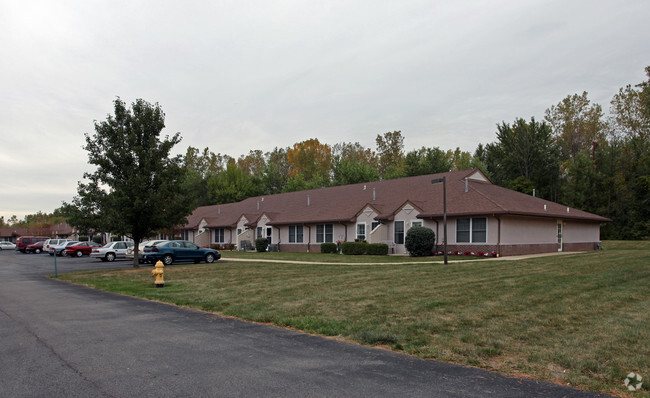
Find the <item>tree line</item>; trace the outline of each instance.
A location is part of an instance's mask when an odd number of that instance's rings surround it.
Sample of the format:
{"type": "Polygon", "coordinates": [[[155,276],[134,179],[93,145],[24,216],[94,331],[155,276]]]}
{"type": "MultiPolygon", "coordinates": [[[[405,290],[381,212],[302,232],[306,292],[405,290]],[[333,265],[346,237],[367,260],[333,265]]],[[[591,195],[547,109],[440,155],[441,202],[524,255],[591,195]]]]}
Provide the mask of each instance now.
{"type": "Polygon", "coordinates": [[[587,92],[570,95],[546,110],[543,120],[517,118],[510,123],[504,121],[496,126],[496,141],[479,145],[473,154],[459,149],[445,150],[438,147],[425,147],[405,152],[402,131],[387,132],[376,137],[376,146],[373,150],[355,142],[344,142],[330,146],[314,138],[283,148],[276,147],[271,151],[252,150],[238,158],[189,146],[183,160],[187,172],[186,185],[195,195],[195,206],[242,201],[248,197],[324,187],[474,168],[482,170],[495,184],[611,218],[613,222],[603,226],[603,239],[640,239],[650,237],[650,66],[646,70],[649,80],[622,88],[611,99],[609,116],[605,115],[601,105],[590,102],[587,92]]]}
{"type": "MultiPolygon", "coordinates": [[[[613,96],[607,117],[600,104],[590,102],[587,92],[570,95],[546,109],[543,120],[517,118],[511,122],[502,122],[496,126],[496,140],[489,143],[479,143],[473,153],[436,147],[424,147],[406,152],[401,130],[376,135],[374,149],[365,147],[358,142],[342,142],[331,146],[313,138],[285,148],[276,147],[271,151],[252,150],[238,158],[190,146],[184,155],[154,166],[146,151],[139,154],[142,118],[156,132],[147,137],[149,146],[157,149],[167,159],[170,149],[181,140],[179,135],[158,143],[157,138],[164,124],[164,115],[160,109],[140,100],[134,104],[133,116],[120,100],[116,101],[116,116],[96,125],[96,136],[87,136],[90,163],[109,171],[86,175],[88,183],[80,184],[77,197],[54,212],[51,217],[63,215],[76,226],[86,227],[99,226],[108,215],[106,206],[96,206],[107,198],[99,185],[108,183],[116,187],[110,195],[111,202],[126,208],[135,198],[143,210],[151,212],[150,197],[136,193],[144,186],[168,197],[164,211],[170,229],[180,217],[170,215],[175,211],[188,213],[197,206],[235,202],[255,196],[474,168],[480,169],[495,184],[611,218],[613,222],[603,226],[602,239],[641,239],[650,237],[650,67],[646,67],[647,81],[623,87],[613,96]],[[133,126],[131,148],[123,148],[124,124],[133,126]],[[166,169],[174,184],[151,179],[160,177],[166,169]],[[146,179],[133,168],[153,171],[146,179]],[[121,178],[130,178],[134,185],[121,187],[121,178]],[[93,157],[94,152],[120,156],[93,157]],[[114,192],[122,192],[118,198],[114,192]]],[[[0,218],[0,225],[19,224],[14,215],[8,224],[0,218]]]]}

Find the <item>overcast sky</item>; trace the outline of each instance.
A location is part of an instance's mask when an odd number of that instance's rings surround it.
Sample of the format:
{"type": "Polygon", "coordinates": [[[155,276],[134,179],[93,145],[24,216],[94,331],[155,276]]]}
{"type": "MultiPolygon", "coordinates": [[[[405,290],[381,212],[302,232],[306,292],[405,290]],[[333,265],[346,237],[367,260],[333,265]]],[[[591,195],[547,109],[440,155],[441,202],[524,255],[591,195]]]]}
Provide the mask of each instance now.
{"type": "Polygon", "coordinates": [[[93,120],[105,120],[118,96],[130,105],[137,98],[160,104],[166,114],[166,135],[180,132],[183,138],[177,153],[193,146],[236,157],[255,149],[266,151],[314,138],[331,145],[341,142],[358,142],[374,150],[376,135],[401,129],[407,151],[424,146],[474,151],[477,145],[495,141],[496,123],[511,122],[517,117],[542,119],[546,109],[571,94],[585,92],[607,112],[610,100],[620,87],[645,81],[644,68],[650,64],[650,1],[517,1],[311,1],[119,1],[60,1],[0,0],[0,217],[23,216],[40,211],[50,212],[72,198],[84,171],[90,171],[84,146],[84,133],[94,133],[93,120]]]}

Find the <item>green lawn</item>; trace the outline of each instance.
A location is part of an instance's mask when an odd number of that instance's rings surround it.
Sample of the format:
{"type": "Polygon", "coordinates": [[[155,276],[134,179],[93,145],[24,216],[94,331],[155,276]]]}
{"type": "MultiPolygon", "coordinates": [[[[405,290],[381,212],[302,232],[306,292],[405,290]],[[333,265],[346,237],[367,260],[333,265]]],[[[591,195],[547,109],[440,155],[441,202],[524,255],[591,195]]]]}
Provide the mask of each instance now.
{"type": "Polygon", "coordinates": [[[61,279],[110,291],[162,301],[259,322],[263,322],[368,345],[379,345],[415,356],[486,368],[510,375],[527,376],[589,390],[625,396],[623,382],[628,372],[640,373],[646,382],[643,391],[632,396],[647,396],[650,383],[650,242],[604,242],[604,251],[513,261],[475,261],[445,265],[438,263],[416,264],[408,257],[377,257],[310,254],[224,252],[224,257],[250,255],[250,262],[219,262],[208,265],[174,265],[165,268],[165,289],[155,289],[150,267],[122,270],[77,272],[61,275],[61,279]],[[321,262],[325,258],[339,262],[346,262],[381,259],[402,264],[283,264],[254,262],[259,258],[321,262]]]}

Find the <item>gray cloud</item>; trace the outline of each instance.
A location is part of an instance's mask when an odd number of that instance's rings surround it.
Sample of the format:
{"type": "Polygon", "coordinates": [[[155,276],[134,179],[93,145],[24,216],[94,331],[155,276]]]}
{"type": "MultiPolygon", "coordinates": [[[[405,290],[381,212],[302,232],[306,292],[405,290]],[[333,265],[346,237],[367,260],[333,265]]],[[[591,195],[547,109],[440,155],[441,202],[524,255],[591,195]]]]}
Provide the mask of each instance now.
{"type": "Polygon", "coordinates": [[[373,148],[376,135],[395,130],[403,131],[407,150],[429,145],[473,151],[477,144],[495,140],[495,124],[518,117],[542,119],[544,110],[570,94],[588,90],[590,99],[606,108],[619,87],[644,81],[643,67],[650,65],[650,27],[646,21],[650,6],[647,2],[570,1],[414,2],[356,1],[307,2],[285,1],[222,2],[200,1],[184,3],[169,1],[97,2],[69,1],[65,2],[28,1],[0,3],[0,35],[2,39],[0,117],[1,144],[0,149],[0,215],[25,214],[41,210],[49,212],[74,195],[77,182],[88,169],[83,134],[93,132],[93,120],[103,120],[112,110],[112,102],[118,95],[128,103],[138,98],[160,103],[166,113],[167,134],[182,133],[181,153],[189,144],[237,157],[253,149],[270,150],[314,137],[328,143],[356,141],[373,148]]]}

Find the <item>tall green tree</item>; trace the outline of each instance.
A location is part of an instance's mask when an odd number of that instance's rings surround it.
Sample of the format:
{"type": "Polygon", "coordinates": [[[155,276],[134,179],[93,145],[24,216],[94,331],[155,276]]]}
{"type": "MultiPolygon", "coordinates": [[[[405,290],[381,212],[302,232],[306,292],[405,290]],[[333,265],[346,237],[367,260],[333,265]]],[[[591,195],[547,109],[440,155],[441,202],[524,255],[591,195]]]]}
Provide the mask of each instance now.
{"type": "Polygon", "coordinates": [[[598,143],[603,141],[605,136],[605,124],[603,120],[603,114],[601,105],[591,103],[587,96],[587,92],[583,92],[582,95],[575,94],[566,97],[559,103],[546,110],[545,119],[549,124],[555,137],[564,158],[572,158],[579,152],[585,150],[591,150],[594,142],[598,143]]]}
{"type": "Polygon", "coordinates": [[[539,195],[550,200],[556,200],[559,195],[559,156],[557,147],[552,136],[550,126],[543,122],[538,122],[533,118],[528,122],[518,117],[512,125],[504,122],[497,126],[497,142],[486,145],[484,157],[489,171],[497,184],[519,190],[523,190],[527,187],[534,187],[539,195]]]}
{"type": "Polygon", "coordinates": [[[382,179],[387,179],[398,178],[404,176],[404,139],[400,131],[395,131],[391,132],[387,132],[382,135],[377,135],[376,139],[377,153],[379,157],[379,172],[382,179]]]}
{"type": "MultiPolygon", "coordinates": [[[[86,201],[96,207],[101,228],[132,237],[136,249],[142,240],[163,229],[171,229],[186,222],[186,216],[193,210],[189,193],[183,190],[185,174],[181,156],[170,157],[171,149],[181,141],[180,133],[160,139],[166,117],[158,104],[153,105],[141,99],[136,100],[129,110],[123,101],[119,98],[114,101],[114,115],[108,115],[105,121],[95,123],[95,131],[93,135],[85,134],[89,163],[97,167],[95,172],[83,174],[89,182],[79,184],[77,201],[82,202],[86,201]]],[[[137,268],[139,255],[136,250],[133,266],[137,268]]]]}
{"type": "Polygon", "coordinates": [[[344,142],[334,145],[332,152],[332,185],[343,185],[374,181],[379,179],[379,173],[377,169],[378,161],[375,152],[368,148],[363,147],[359,142],[349,143],[344,142]]]}
{"type": "Polygon", "coordinates": [[[212,203],[218,204],[238,202],[247,198],[261,194],[260,188],[261,186],[260,182],[239,167],[233,158],[228,164],[225,171],[220,173],[211,175],[208,180],[208,190],[212,203]]]}
{"type": "Polygon", "coordinates": [[[268,152],[265,154],[266,162],[262,178],[263,193],[268,194],[277,194],[285,191],[289,177],[289,171],[290,167],[287,158],[287,149],[275,147],[273,151],[268,152]]]}
{"type": "Polygon", "coordinates": [[[451,170],[453,166],[453,162],[448,153],[437,147],[429,148],[423,147],[418,150],[414,150],[407,153],[404,160],[405,168],[404,174],[407,176],[414,176],[438,173],[443,172],[447,172],[451,170]]]}

